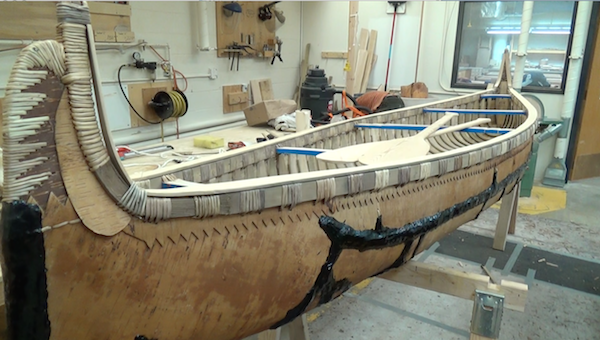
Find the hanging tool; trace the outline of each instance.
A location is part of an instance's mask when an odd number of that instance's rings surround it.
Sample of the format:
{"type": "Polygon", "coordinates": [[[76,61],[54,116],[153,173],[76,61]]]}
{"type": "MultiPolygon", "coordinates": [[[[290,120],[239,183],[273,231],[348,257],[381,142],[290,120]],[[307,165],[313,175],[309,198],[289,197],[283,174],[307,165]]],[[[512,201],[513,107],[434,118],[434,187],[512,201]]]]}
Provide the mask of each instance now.
{"type": "Polygon", "coordinates": [[[283,41],[277,37],[276,38],[277,49],[274,52],[273,58],[272,59],[271,64],[272,66],[276,58],[278,58],[282,63],[283,61],[281,57],[281,48],[283,41]]]}
{"type": "Polygon", "coordinates": [[[393,45],[394,31],[396,19],[396,14],[398,6],[406,2],[400,1],[389,1],[387,2],[394,6],[393,20],[392,27],[390,43],[386,73],[386,77],[384,89],[386,92],[387,90],[389,76],[389,73],[391,61],[392,49],[393,45]]]}
{"type": "Polygon", "coordinates": [[[259,8],[259,13],[258,15],[259,19],[263,21],[270,20],[272,17],[271,7],[280,2],[281,1],[274,1],[259,8]]]}
{"type": "Polygon", "coordinates": [[[230,68],[230,70],[233,70],[233,66],[236,60],[236,55],[237,57],[237,69],[239,72],[239,63],[240,55],[242,51],[248,53],[246,54],[251,55],[251,52],[247,50],[248,48],[252,50],[256,51],[252,46],[248,45],[241,45],[236,42],[234,42],[230,45],[226,46],[225,52],[226,51],[227,51],[229,56],[228,60],[232,60],[230,68]]]}

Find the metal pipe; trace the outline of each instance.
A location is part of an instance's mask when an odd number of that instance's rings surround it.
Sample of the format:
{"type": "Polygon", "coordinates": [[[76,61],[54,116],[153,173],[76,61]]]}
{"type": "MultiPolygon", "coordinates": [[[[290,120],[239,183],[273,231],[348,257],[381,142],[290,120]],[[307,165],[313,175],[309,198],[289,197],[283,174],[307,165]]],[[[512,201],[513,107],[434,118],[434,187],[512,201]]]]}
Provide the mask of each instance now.
{"type": "Polygon", "coordinates": [[[575,107],[584,53],[586,38],[588,34],[592,2],[584,1],[579,1],[578,5],[575,25],[572,42],[571,53],[569,57],[569,63],[561,116],[563,120],[564,127],[561,131],[557,140],[555,152],[555,158],[563,159],[566,157],[568,138],[571,128],[572,119],[575,107]]]}
{"type": "Polygon", "coordinates": [[[560,124],[552,124],[550,125],[540,133],[536,136],[536,139],[537,143],[541,143],[546,140],[559,133],[563,127],[563,123],[558,123],[560,124]]]}
{"type": "Polygon", "coordinates": [[[532,16],[534,1],[524,1],[523,6],[523,10],[521,22],[521,30],[519,38],[517,53],[516,58],[515,67],[512,86],[515,90],[520,92],[522,87],[524,70],[527,53],[527,48],[530,28],[532,16]]]}

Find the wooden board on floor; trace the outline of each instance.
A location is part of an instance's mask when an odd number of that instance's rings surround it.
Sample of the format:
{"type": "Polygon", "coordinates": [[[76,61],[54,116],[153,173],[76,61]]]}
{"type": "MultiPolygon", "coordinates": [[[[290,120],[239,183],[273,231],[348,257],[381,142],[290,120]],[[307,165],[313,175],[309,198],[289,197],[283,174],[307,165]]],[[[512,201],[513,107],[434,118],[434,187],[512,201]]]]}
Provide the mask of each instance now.
{"type": "Polygon", "coordinates": [[[229,94],[240,93],[244,93],[244,85],[227,85],[223,87],[223,113],[230,113],[242,111],[244,109],[249,106],[247,101],[243,102],[240,102],[236,104],[229,104],[229,94]]]}
{"type": "MultiPolygon", "coordinates": [[[[160,82],[138,83],[127,85],[128,89],[128,98],[133,106],[140,115],[149,121],[154,122],[160,121],[158,117],[152,108],[148,104],[156,93],[160,91],[171,91],[173,88],[173,83],[170,81],[162,81],[160,82]]],[[[149,125],[149,124],[140,119],[130,107],[131,128],[136,127],[149,125]]],[[[171,121],[175,119],[168,119],[165,121],[171,121]]]]}

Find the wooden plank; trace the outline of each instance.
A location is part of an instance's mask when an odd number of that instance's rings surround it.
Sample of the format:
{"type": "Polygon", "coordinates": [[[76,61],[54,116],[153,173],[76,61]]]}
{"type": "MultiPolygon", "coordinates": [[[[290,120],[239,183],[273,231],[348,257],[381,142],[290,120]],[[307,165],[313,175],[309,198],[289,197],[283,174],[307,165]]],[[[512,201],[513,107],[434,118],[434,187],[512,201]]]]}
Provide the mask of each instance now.
{"type": "MultiPolygon", "coordinates": [[[[153,122],[158,122],[159,119],[153,109],[148,104],[156,93],[160,91],[171,91],[173,88],[173,83],[170,81],[162,81],[160,82],[136,83],[127,85],[128,91],[128,96],[129,100],[138,113],[147,120],[153,122]]],[[[130,114],[131,128],[150,125],[138,117],[134,111],[130,108],[130,114]]]]}
{"type": "Polygon", "coordinates": [[[232,105],[229,104],[229,93],[236,93],[243,92],[243,85],[227,85],[223,87],[223,113],[230,113],[237,112],[241,111],[247,107],[249,103],[245,102],[232,105]]]}
{"type": "Polygon", "coordinates": [[[229,105],[234,105],[243,103],[247,103],[248,99],[248,93],[246,92],[236,92],[232,93],[228,93],[228,101],[229,105]]]}
{"type": "Polygon", "coordinates": [[[496,228],[495,235],[493,243],[493,248],[499,250],[504,251],[506,243],[506,239],[513,214],[516,214],[515,203],[518,197],[518,191],[516,187],[508,194],[504,196],[501,201],[501,206],[497,223],[496,228]]]}
{"type": "Polygon", "coordinates": [[[367,50],[368,54],[366,64],[361,83],[360,92],[365,94],[368,84],[368,83],[373,65],[374,54],[377,40],[377,30],[371,30],[370,35],[368,42],[367,50]]]}
{"type": "Polygon", "coordinates": [[[88,5],[90,13],[95,14],[115,15],[120,16],[131,16],[131,6],[128,4],[122,4],[110,3],[94,1],[89,1],[88,5]]]}
{"type": "Polygon", "coordinates": [[[358,51],[358,56],[356,64],[356,71],[354,75],[354,86],[352,94],[360,93],[361,85],[365,70],[368,57],[368,53],[367,50],[362,49],[358,51]]]}
{"type": "MultiPolygon", "coordinates": [[[[100,14],[91,14],[91,23],[94,30],[116,31],[129,32],[131,31],[130,16],[120,16],[100,14]]],[[[51,29],[55,32],[56,21],[51,29]]]]}
{"type": "Polygon", "coordinates": [[[272,87],[272,83],[271,79],[260,80],[259,83],[260,90],[261,96],[263,101],[275,99],[273,93],[272,87]]]}
{"type": "Polygon", "coordinates": [[[361,29],[359,41],[357,46],[355,46],[356,50],[355,60],[350,65],[350,75],[352,86],[346,88],[347,92],[352,95],[358,92],[362,78],[362,74],[364,71],[364,64],[366,61],[366,56],[364,56],[364,60],[360,59],[362,54],[362,51],[365,50],[368,42],[369,33],[368,29],[361,29]]]}
{"type": "Polygon", "coordinates": [[[518,213],[518,208],[519,196],[521,188],[521,182],[519,182],[516,187],[515,189],[516,193],[516,197],[513,203],[512,212],[511,217],[509,223],[508,234],[515,234],[516,228],[516,217],[518,213]]]}
{"type": "Polygon", "coordinates": [[[502,280],[500,284],[492,284],[488,276],[452,269],[446,268],[431,264],[413,261],[411,261],[399,268],[391,270],[377,277],[445,294],[471,300],[474,300],[476,290],[480,290],[503,294],[505,295],[505,307],[509,309],[523,312],[525,308],[528,286],[524,284],[506,280],[502,280]]]}
{"type": "Polygon", "coordinates": [[[322,52],[321,53],[321,58],[324,59],[347,59],[348,57],[348,52],[340,52],[328,51],[324,51],[322,52]]]}
{"type": "Polygon", "coordinates": [[[258,334],[258,340],[280,340],[281,335],[281,328],[276,328],[278,329],[264,331],[258,334]]]}
{"type": "Polygon", "coordinates": [[[259,85],[260,80],[251,80],[250,83],[251,93],[253,105],[259,103],[263,101],[261,94],[260,87],[260,83],[259,85]]]}
{"type": "Polygon", "coordinates": [[[358,46],[354,46],[357,30],[358,15],[358,11],[359,1],[349,1],[349,18],[348,41],[348,58],[346,68],[346,81],[345,86],[347,92],[353,88],[354,80],[353,73],[354,75],[354,65],[358,48],[358,46]]]}
{"type": "MultiPolygon", "coordinates": [[[[0,2],[0,39],[31,39],[36,40],[56,38],[56,26],[58,22],[56,14],[56,2],[53,1],[49,2],[0,2]]],[[[100,13],[113,5],[121,8],[129,8],[129,5],[106,4],[96,4],[92,2],[88,2],[90,7],[99,6],[98,13],[91,12],[91,22],[94,30],[105,31],[131,31],[130,15],[117,15],[100,13]],[[107,8],[102,5],[109,5],[107,8]]],[[[116,13],[124,13],[131,12],[124,9],[110,11],[116,13]]]]}
{"type": "Polygon", "coordinates": [[[32,2],[10,1],[0,2],[0,39],[54,39],[56,36],[56,28],[57,23],[56,10],[56,2],[32,2]]]}
{"type": "Polygon", "coordinates": [[[288,324],[289,336],[289,340],[309,340],[309,332],[307,319],[305,314],[303,314],[299,317],[298,317],[288,324]]]}

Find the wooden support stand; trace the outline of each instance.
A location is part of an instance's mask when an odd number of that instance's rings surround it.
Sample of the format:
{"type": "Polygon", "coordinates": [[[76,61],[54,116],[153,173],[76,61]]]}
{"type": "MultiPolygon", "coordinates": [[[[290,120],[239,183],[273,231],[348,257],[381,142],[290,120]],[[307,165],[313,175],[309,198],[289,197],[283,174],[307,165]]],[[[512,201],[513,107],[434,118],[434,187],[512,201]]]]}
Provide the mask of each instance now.
{"type": "MultiPolygon", "coordinates": [[[[441,267],[436,265],[414,261],[410,261],[401,267],[389,271],[378,276],[380,278],[474,301],[470,340],[494,340],[499,337],[487,337],[478,333],[477,329],[488,328],[495,328],[498,334],[502,312],[504,308],[517,311],[524,312],[527,298],[528,288],[526,284],[506,280],[502,280],[498,283],[493,283],[490,276],[441,267]],[[486,296],[494,302],[501,301],[495,309],[487,307],[482,308],[481,300],[482,296],[486,296]],[[485,313],[494,313],[499,313],[500,318],[487,317],[485,313]],[[480,320],[490,323],[482,326],[480,320]]],[[[504,250],[508,233],[514,234],[518,203],[520,184],[519,182],[512,191],[502,199],[493,245],[493,249],[504,250]]],[[[306,315],[301,317],[282,327],[288,328],[291,340],[309,340],[309,336],[306,315]]],[[[258,340],[279,340],[281,335],[281,328],[263,332],[258,335],[258,340]]]]}

